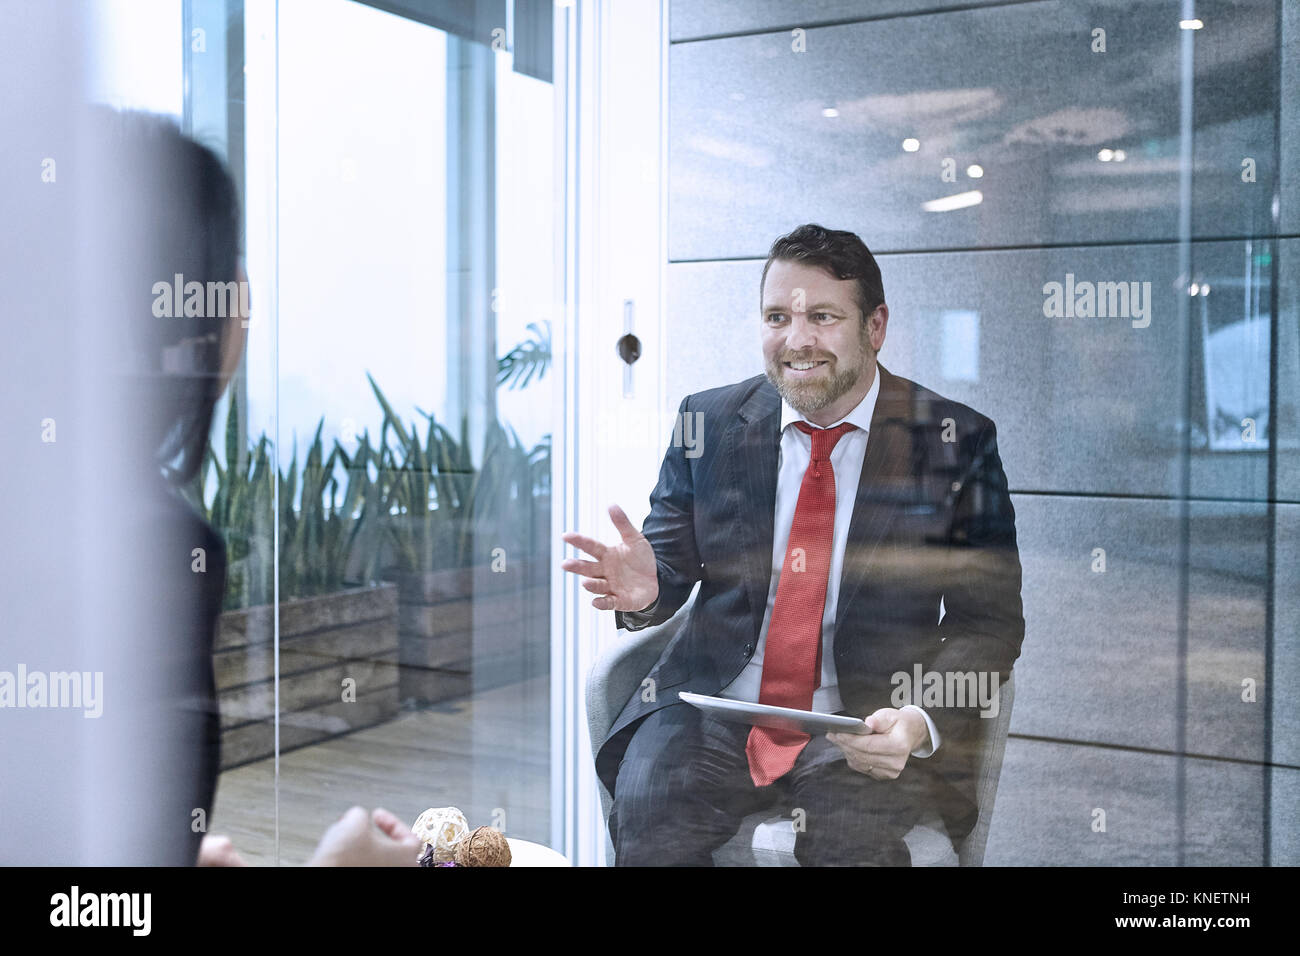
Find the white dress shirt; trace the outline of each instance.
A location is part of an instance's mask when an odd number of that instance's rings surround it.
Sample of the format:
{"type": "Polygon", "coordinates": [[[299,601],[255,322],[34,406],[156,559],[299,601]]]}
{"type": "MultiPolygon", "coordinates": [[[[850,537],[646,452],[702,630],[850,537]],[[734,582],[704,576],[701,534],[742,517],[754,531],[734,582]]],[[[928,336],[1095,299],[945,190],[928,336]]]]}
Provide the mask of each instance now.
{"type": "MultiPolygon", "coordinates": [[[[831,557],[822,625],[821,681],[814,693],[811,710],[832,714],[844,709],[839,693],[834,654],[834,628],[846,542],[869,437],[870,423],[879,393],[880,377],[878,369],[869,392],[856,407],[831,427],[846,422],[857,426],[840,437],[829,455],[835,482],[836,501],[831,557]]],[[[782,400],[771,578],[766,607],[755,652],[741,673],[718,696],[758,703],[760,697],[763,662],[768,629],[774,606],[802,481],[811,460],[812,436],[791,425],[802,420],[813,428],[819,428],[782,400]]],[[[940,744],[939,732],[927,714],[919,707],[907,704],[903,709],[917,710],[928,724],[932,745],[912,751],[912,756],[920,758],[931,756],[940,744]]]]}

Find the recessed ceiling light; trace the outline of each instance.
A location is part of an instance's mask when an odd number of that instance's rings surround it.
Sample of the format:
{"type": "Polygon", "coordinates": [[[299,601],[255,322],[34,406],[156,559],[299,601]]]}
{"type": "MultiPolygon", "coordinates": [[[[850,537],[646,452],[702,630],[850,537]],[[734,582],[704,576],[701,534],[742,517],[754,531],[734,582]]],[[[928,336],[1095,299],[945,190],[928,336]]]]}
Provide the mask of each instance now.
{"type": "Polygon", "coordinates": [[[914,138],[908,138],[903,141],[902,146],[903,150],[909,152],[915,152],[919,150],[920,144],[918,140],[914,138]]]}
{"type": "Polygon", "coordinates": [[[966,174],[971,178],[981,178],[984,173],[983,168],[977,164],[972,164],[966,168],[966,174]]]}
{"type": "Polygon", "coordinates": [[[982,192],[973,190],[933,200],[926,201],[922,203],[923,210],[931,212],[944,212],[973,206],[982,203],[982,192]]]}
{"type": "Polygon", "coordinates": [[[822,110],[823,117],[830,118],[835,118],[839,116],[839,112],[838,109],[831,107],[827,107],[822,110]]]}

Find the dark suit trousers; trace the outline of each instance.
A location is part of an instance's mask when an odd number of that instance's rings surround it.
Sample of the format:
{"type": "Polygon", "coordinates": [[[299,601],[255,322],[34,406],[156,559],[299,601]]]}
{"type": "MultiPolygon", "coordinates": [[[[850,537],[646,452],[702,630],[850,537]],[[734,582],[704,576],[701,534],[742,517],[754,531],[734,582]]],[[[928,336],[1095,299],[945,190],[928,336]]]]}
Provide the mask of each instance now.
{"type": "Polygon", "coordinates": [[[875,780],[850,768],[841,751],[821,734],[814,734],[789,773],[768,787],[757,788],[750,777],[745,748],[750,726],[718,720],[680,701],[648,715],[635,730],[618,770],[609,825],[617,866],[713,866],[711,853],[734,836],[745,816],[773,806],[795,815],[795,857],[802,866],[909,866],[912,860],[903,838],[930,801],[931,775],[912,772],[914,757],[895,780],[875,780]]]}

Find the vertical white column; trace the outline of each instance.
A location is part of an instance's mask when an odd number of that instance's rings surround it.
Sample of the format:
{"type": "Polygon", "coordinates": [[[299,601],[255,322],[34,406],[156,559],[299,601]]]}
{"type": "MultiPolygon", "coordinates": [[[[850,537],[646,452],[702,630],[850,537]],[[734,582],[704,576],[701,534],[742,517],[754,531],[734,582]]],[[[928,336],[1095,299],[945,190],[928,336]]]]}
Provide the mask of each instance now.
{"type": "MultiPolygon", "coordinates": [[[[666,15],[661,2],[631,4],[596,0],[578,0],[573,6],[556,8],[568,49],[557,53],[557,89],[564,92],[565,282],[567,307],[557,353],[564,384],[557,420],[563,422],[564,442],[556,450],[555,564],[569,554],[558,534],[572,529],[608,541],[615,535],[606,508],[618,502],[636,525],[644,519],[670,427],[661,413],[664,364],[661,323],[666,245],[664,226],[664,138],[666,15]],[[630,392],[625,390],[624,364],[615,351],[629,312],[643,355],[632,367],[630,392]]],[[[575,865],[604,864],[607,841],[586,723],[585,681],[593,661],[619,639],[611,612],[596,611],[574,575],[557,573],[553,621],[555,664],[552,669],[554,797],[563,818],[555,836],[575,865]]]]}

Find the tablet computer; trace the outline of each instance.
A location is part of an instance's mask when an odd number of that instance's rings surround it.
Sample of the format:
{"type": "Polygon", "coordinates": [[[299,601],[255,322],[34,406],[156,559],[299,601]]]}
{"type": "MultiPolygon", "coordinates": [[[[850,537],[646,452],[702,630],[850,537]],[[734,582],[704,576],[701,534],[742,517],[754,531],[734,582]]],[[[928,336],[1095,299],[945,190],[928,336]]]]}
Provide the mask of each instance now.
{"type": "Polygon", "coordinates": [[[679,692],[679,699],[720,719],[779,729],[798,731],[810,734],[836,732],[860,735],[873,733],[863,719],[775,706],[684,692],[679,692]]]}

